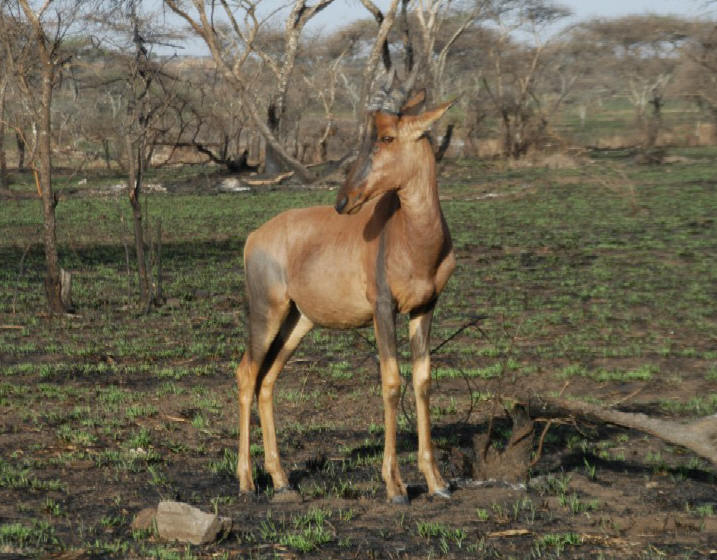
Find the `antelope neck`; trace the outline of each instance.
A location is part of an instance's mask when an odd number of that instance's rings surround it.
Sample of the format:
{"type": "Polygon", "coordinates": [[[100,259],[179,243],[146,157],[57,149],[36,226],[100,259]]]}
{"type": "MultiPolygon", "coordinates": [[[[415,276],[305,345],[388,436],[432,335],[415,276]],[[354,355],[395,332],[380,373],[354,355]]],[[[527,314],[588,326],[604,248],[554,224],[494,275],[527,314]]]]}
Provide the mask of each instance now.
{"type": "MultiPolygon", "coordinates": [[[[421,255],[429,259],[441,251],[444,243],[444,227],[437,189],[435,171],[435,164],[432,152],[425,157],[412,177],[397,193],[400,203],[400,208],[395,217],[399,223],[406,245],[416,251],[420,251],[421,255]]],[[[430,150],[430,146],[425,146],[430,150]]]]}

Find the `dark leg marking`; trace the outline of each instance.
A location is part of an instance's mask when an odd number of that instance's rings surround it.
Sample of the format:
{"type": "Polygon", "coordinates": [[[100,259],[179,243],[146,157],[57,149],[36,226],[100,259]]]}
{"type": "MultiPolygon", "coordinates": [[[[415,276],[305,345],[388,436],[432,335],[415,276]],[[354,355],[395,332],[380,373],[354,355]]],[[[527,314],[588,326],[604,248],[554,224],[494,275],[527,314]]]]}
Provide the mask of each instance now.
{"type": "Polygon", "coordinates": [[[273,364],[278,354],[286,343],[286,339],[296,326],[300,317],[300,313],[296,305],[291,301],[289,311],[274,339],[268,349],[260,367],[256,387],[256,391],[258,395],[263,379],[273,364]]]}
{"type": "Polygon", "coordinates": [[[379,241],[379,247],[376,262],[376,285],[377,289],[376,304],[376,319],[379,329],[377,340],[378,349],[380,355],[396,357],[396,314],[395,303],[387,280],[385,250],[386,238],[385,229],[381,234],[379,241]]]}
{"type": "Polygon", "coordinates": [[[432,320],[432,312],[435,306],[436,301],[435,299],[427,304],[411,312],[411,318],[415,318],[420,317],[422,327],[416,330],[410,340],[412,356],[414,360],[427,357],[430,353],[430,328],[432,320]]]}

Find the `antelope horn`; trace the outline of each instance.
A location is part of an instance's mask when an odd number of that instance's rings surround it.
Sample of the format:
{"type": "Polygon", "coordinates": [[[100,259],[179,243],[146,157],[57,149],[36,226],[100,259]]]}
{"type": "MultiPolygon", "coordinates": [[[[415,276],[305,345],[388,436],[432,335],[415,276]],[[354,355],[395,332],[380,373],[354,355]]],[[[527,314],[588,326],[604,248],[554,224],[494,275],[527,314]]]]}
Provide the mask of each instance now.
{"type": "Polygon", "coordinates": [[[367,106],[368,112],[379,111],[389,113],[398,114],[408,97],[415,84],[418,72],[418,65],[414,65],[405,82],[401,84],[394,66],[384,75],[383,69],[374,82],[383,81],[383,85],[376,90],[367,106]]]}
{"type": "Polygon", "coordinates": [[[394,73],[394,78],[391,90],[387,93],[387,97],[381,110],[385,112],[396,114],[400,113],[401,109],[407,100],[411,91],[415,84],[418,72],[418,65],[415,65],[407,77],[405,81],[401,82],[394,73]]]}
{"type": "Polygon", "coordinates": [[[392,67],[388,72],[382,66],[379,73],[374,80],[374,92],[371,96],[366,108],[368,112],[383,111],[387,98],[392,90],[395,79],[395,68],[392,67]],[[383,82],[380,86],[376,84],[383,82]]]}
{"type": "Polygon", "coordinates": [[[389,92],[394,88],[397,78],[397,73],[394,65],[388,71],[386,75],[385,81],[385,85],[383,87],[384,91],[389,92]]]}
{"type": "Polygon", "coordinates": [[[404,88],[406,93],[406,98],[409,96],[415,85],[416,80],[418,75],[419,65],[414,63],[413,67],[404,84],[404,88]]]}

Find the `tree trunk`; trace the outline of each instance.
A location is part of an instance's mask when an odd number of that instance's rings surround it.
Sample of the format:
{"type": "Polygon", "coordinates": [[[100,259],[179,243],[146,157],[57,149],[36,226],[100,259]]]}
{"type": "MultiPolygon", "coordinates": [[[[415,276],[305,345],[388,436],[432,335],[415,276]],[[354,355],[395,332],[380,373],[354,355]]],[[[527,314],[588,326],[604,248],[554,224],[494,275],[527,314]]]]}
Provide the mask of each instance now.
{"type": "MultiPolygon", "coordinates": [[[[287,167],[282,160],[281,154],[271,142],[267,142],[265,154],[264,173],[274,175],[280,173],[287,167]]],[[[275,105],[271,103],[268,108],[267,121],[267,126],[272,135],[276,138],[280,138],[280,128],[281,122],[275,105]]],[[[297,161],[301,162],[300,158],[294,157],[297,161]]]]}
{"type": "Polygon", "coordinates": [[[513,128],[510,117],[507,112],[503,111],[502,118],[504,133],[504,145],[503,152],[506,159],[512,158],[513,159],[517,159],[515,145],[515,141],[513,128]]]}
{"type": "Polygon", "coordinates": [[[534,424],[536,420],[571,419],[596,424],[610,424],[637,430],[658,438],[668,443],[681,446],[708,460],[717,469],[717,414],[685,423],[652,417],[639,413],[628,413],[579,401],[548,397],[541,395],[534,395],[508,399],[513,404],[505,410],[511,418],[513,426],[510,439],[500,450],[491,445],[494,434],[491,426],[485,434],[476,434],[473,440],[475,461],[473,465],[473,478],[480,480],[496,479],[511,482],[523,482],[529,477],[530,469],[539,459],[548,424],[540,437],[537,454],[531,461],[535,433],[534,424]]]}
{"type": "Polygon", "coordinates": [[[158,306],[163,303],[162,276],[162,229],[161,220],[157,220],[157,224],[156,237],[157,241],[156,254],[156,281],[155,300],[158,306]]]}
{"type": "Polygon", "coordinates": [[[103,139],[102,143],[103,145],[103,154],[107,171],[111,170],[111,154],[110,143],[109,139],[103,139]]]}
{"type": "Polygon", "coordinates": [[[5,137],[6,127],[5,122],[6,94],[7,82],[5,79],[1,85],[0,83],[0,188],[8,191],[10,183],[8,174],[6,153],[5,146],[5,137]]]}
{"type": "Polygon", "coordinates": [[[63,313],[67,311],[62,299],[62,285],[56,243],[56,228],[55,209],[57,202],[52,189],[51,166],[51,104],[55,69],[51,62],[44,63],[41,89],[41,105],[39,109],[38,152],[38,174],[43,204],[44,227],[43,236],[46,264],[45,287],[50,313],[63,313]]]}
{"type": "Polygon", "coordinates": [[[25,163],[25,155],[26,145],[24,140],[22,136],[18,131],[15,135],[16,137],[16,141],[18,153],[18,163],[17,167],[18,171],[23,171],[25,163]]]}
{"type": "Polygon", "coordinates": [[[140,201],[140,197],[143,175],[141,148],[134,143],[128,133],[126,138],[129,172],[128,184],[129,188],[129,200],[132,207],[137,268],[140,291],[140,302],[143,309],[148,310],[151,300],[144,245],[144,235],[142,223],[142,209],[140,201]]]}
{"type": "Polygon", "coordinates": [[[649,101],[653,108],[652,113],[647,119],[646,128],[646,149],[651,149],[656,146],[658,135],[662,125],[662,113],[661,111],[663,103],[661,95],[654,95],[649,101]]]}

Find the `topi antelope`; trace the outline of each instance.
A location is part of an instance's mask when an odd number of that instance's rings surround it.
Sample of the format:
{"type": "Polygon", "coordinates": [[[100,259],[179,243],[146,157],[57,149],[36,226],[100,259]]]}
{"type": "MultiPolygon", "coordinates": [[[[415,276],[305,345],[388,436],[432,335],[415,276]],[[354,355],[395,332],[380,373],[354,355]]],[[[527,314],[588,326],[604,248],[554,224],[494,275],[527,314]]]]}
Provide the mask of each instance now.
{"type": "Polygon", "coordinates": [[[249,307],[249,343],[236,372],[239,389],[239,443],[237,473],[241,492],[254,491],[250,458],[250,406],[256,393],[265,454],[265,467],[272,478],[275,492],[298,498],[280,464],[273,414],[273,389],[280,371],[301,340],[314,325],[338,328],[355,328],[373,322],[378,347],[385,416],[385,442],[382,471],[389,500],[395,503],[408,503],[407,491],[400,475],[396,450],[397,407],[400,395],[400,379],[396,346],[396,312],[410,314],[409,328],[418,429],[418,465],[426,480],[429,494],[449,499],[451,491],[438,470],[430,432],[429,398],[430,384],[429,334],[435,302],[456,265],[450,235],[439,204],[433,148],[426,133],[447,110],[450,102],[421,113],[424,94],[420,93],[401,106],[385,91],[383,103],[372,113],[373,129],[337,197],[335,209],[328,206],[289,210],[278,215],[248,235],[244,251],[247,296],[249,307]]]}

